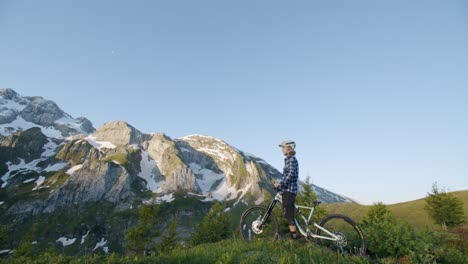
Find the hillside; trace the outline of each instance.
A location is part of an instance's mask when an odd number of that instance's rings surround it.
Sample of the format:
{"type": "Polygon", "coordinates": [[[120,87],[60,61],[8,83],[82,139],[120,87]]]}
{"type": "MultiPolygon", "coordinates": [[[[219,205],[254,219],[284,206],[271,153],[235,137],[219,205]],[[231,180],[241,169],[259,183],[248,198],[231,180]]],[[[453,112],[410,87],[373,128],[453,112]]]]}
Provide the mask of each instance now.
{"type": "MultiPolygon", "coordinates": [[[[413,225],[419,227],[439,228],[434,224],[424,209],[425,203],[424,198],[416,200],[397,204],[388,205],[389,209],[399,218],[404,220],[413,225]]],[[[370,206],[365,206],[353,203],[338,203],[332,204],[324,205],[330,213],[337,213],[344,214],[349,216],[357,221],[361,221],[367,212],[370,206]]],[[[464,203],[465,219],[468,222],[468,190],[454,192],[452,193],[464,203]]]]}
{"type": "Polygon", "coordinates": [[[170,252],[159,255],[153,256],[124,257],[116,255],[105,256],[99,255],[91,255],[80,257],[68,257],[61,255],[45,255],[38,257],[0,259],[0,263],[18,264],[29,263],[70,263],[85,263],[87,264],[116,263],[189,263],[193,264],[198,263],[202,264],[207,263],[297,263],[333,263],[338,264],[361,263],[369,263],[367,259],[356,257],[342,257],[342,256],[318,247],[315,243],[296,243],[292,244],[287,241],[263,242],[247,243],[240,240],[232,239],[210,244],[204,244],[191,248],[177,248],[170,252]]]}

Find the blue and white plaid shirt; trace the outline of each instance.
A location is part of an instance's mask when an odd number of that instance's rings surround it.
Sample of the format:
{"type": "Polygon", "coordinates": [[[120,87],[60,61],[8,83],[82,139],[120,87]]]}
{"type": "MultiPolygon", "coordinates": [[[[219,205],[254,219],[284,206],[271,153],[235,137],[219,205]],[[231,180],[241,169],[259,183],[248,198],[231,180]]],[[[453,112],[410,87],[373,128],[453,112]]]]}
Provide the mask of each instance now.
{"type": "Polygon", "coordinates": [[[281,191],[285,191],[297,194],[297,184],[299,172],[299,168],[297,158],[293,155],[285,157],[285,166],[283,170],[283,176],[281,181],[280,184],[281,191]]]}

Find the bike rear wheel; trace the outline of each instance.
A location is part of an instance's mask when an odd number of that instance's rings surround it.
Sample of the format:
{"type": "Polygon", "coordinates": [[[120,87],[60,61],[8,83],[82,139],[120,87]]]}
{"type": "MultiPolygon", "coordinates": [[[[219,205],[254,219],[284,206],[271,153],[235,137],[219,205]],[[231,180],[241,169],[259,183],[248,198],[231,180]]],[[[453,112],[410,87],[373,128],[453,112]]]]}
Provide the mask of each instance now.
{"type": "Polygon", "coordinates": [[[263,217],[267,212],[267,208],[262,206],[254,206],[246,210],[241,217],[240,226],[240,232],[244,240],[248,241],[263,240],[273,240],[277,239],[278,235],[278,223],[275,215],[271,211],[271,213],[264,225],[261,225],[261,221],[263,217]]]}
{"type": "MultiPolygon", "coordinates": [[[[354,255],[361,256],[365,255],[366,249],[365,237],[361,228],[350,218],[344,215],[332,214],[334,215],[329,215],[320,220],[319,225],[340,238],[336,241],[333,241],[321,238],[317,238],[317,243],[330,249],[331,250],[343,255],[354,255]]],[[[316,234],[320,236],[329,237],[331,236],[319,228],[317,228],[316,234]]]]}

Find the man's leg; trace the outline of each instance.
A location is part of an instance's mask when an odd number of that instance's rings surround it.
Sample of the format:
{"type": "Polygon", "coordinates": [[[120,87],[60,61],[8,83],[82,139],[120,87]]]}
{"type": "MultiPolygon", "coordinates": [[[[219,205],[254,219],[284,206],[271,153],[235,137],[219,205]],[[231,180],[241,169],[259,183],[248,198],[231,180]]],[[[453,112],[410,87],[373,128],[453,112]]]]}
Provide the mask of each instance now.
{"type": "Polygon", "coordinates": [[[290,225],[289,228],[290,232],[296,232],[297,230],[295,225],[290,225]]]}
{"type": "Polygon", "coordinates": [[[297,230],[294,221],[294,209],[295,195],[292,193],[286,192],[282,194],[284,195],[283,196],[284,214],[287,220],[288,220],[291,239],[296,239],[297,237],[297,230]]]}

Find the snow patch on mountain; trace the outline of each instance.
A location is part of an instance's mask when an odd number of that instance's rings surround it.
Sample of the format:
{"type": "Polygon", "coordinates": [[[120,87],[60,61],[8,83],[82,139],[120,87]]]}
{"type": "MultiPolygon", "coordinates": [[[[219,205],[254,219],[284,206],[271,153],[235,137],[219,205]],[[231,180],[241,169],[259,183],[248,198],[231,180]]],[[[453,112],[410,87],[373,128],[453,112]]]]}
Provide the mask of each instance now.
{"type": "Polygon", "coordinates": [[[85,241],[90,232],[90,230],[88,230],[86,234],[82,236],[81,240],[81,244],[83,244],[85,241]]]}
{"type": "Polygon", "coordinates": [[[116,146],[110,142],[106,141],[97,141],[95,137],[91,135],[89,136],[88,136],[84,139],[91,145],[95,148],[100,150],[103,148],[113,149],[117,147],[116,146]]]}
{"type": "Polygon", "coordinates": [[[222,161],[230,160],[234,160],[235,158],[235,156],[231,153],[227,151],[225,151],[219,148],[206,148],[200,147],[202,148],[197,148],[197,151],[199,151],[210,156],[215,157],[222,161]]]}
{"type": "Polygon", "coordinates": [[[5,124],[0,124],[0,134],[3,136],[7,136],[17,131],[23,131],[29,129],[33,127],[38,127],[40,128],[42,133],[48,137],[53,138],[63,138],[62,133],[58,130],[57,130],[53,127],[45,127],[25,120],[20,116],[18,116],[15,120],[9,123],[5,124]]]}
{"type": "Polygon", "coordinates": [[[97,243],[92,251],[94,252],[96,249],[101,248],[102,248],[105,253],[108,254],[109,252],[109,251],[108,247],[104,247],[107,243],[107,239],[106,241],[103,237],[100,242],[97,243]]]}
{"type": "Polygon", "coordinates": [[[235,204],[237,204],[244,196],[249,190],[251,188],[251,184],[250,184],[245,187],[241,189],[238,189],[234,186],[229,186],[226,180],[227,179],[224,179],[219,188],[212,192],[208,192],[206,198],[201,201],[207,202],[216,200],[219,201],[224,201],[224,200],[228,201],[236,199],[239,195],[240,194],[242,195],[240,196],[235,204]]]}
{"type": "Polygon", "coordinates": [[[236,157],[235,153],[233,153],[235,149],[222,140],[209,136],[201,135],[193,134],[195,135],[190,135],[183,137],[178,140],[180,140],[188,142],[193,141],[197,142],[206,140],[210,142],[210,146],[205,147],[205,146],[194,147],[196,150],[221,161],[234,161],[236,157]]]}
{"type": "Polygon", "coordinates": [[[34,160],[26,164],[24,159],[20,159],[20,163],[18,164],[14,164],[11,162],[7,162],[6,164],[8,167],[8,172],[0,178],[4,182],[0,188],[4,188],[7,184],[9,179],[10,179],[18,174],[18,173],[28,171],[38,171],[41,169],[37,167],[37,164],[41,161],[43,161],[40,159],[34,160]]]}
{"type": "Polygon", "coordinates": [[[68,166],[68,163],[66,162],[60,162],[62,163],[57,163],[49,166],[42,171],[44,171],[48,172],[55,171],[60,171],[64,169],[64,168],[68,166]]]}
{"type": "Polygon", "coordinates": [[[156,199],[156,203],[158,204],[165,203],[169,203],[175,200],[174,195],[174,193],[169,193],[171,194],[162,195],[164,196],[158,197],[156,199]]]}
{"type": "Polygon", "coordinates": [[[59,145],[54,142],[49,138],[46,139],[48,139],[48,143],[46,143],[43,147],[44,151],[41,156],[42,157],[50,157],[56,154],[56,151],[55,151],[59,145]]]}
{"type": "Polygon", "coordinates": [[[23,100],[22,104],[14,100],[9,100],[2,97],[0,97],[0,106],[2,110],[0,110],[0,115],[3,115],[5,110],[13,110],[19,112],[21,112],[26,106],[25,102],[23,100]]]}
{"type": "Polygon", "coordinates": [[[69,127],[73,128],[78,131],[81,131],[82,129],[81,124],[77,119],[73,118],[69,115],[65,113],[63,117],[55,121],[55,123],[68,126],[69,127]]]}
{"type": "Polygon", "coordinates": [[[204,168],[200,168],[202,167],[198,164],[194,163],[190,163],[189,165],[192,170],[196,175],[201,175],[195,179],[202,192],[206,194],[208,192],[214,187],[213,185],[218,181],[224,178],[226,176],[222,173],[215,173],[214,171],[204,168]]]}
{"type": "Polygon", "coordinates": [[[35,178],[30,178],[32,179],[28,179],[24,181],[22,182],[24,183],[28,183],[32,182],[36,180],[35,178]]]}
{"type": "Polygon", "coordinates": [[[36,181],[36,186],[31,190],[36,190],[41,189],[40,186],[44,183],[45,179],[45,177],[44,176],[40,176],[36,181]]]}
{"type": "Polygon", "coordinates": [[[149,154],[147,150],[142,150],[141,155],[141,160],[140,165],[141,171],[138,175],[138,176],[146,181],[146,188],[151,191],[155,193],[158,193],[162,191],[161,189],[163,184],[164,184],[164,181],[161,181],[157,182],[156,179],[157,173],[156,175],[157,166],[156,161],[150,158],[149,154]]]}
{"type": "Polygon", "coordinates": [[[55,241],[60,242],[61,242],[63,247],[64,247],[74,244],[76,240],[76,238],[71,238],[71,239],[64,237],[62,237],[60,238],[55,241]]]}
{"type": "Polygon", "coordinates": [[[78,164],[80,165],[76,165],[72,167],[68,170],[67,169],[66,174],[70,175],[70,176],[75,172],[79,170],[83,167],[83,164],[78,164]]]}

